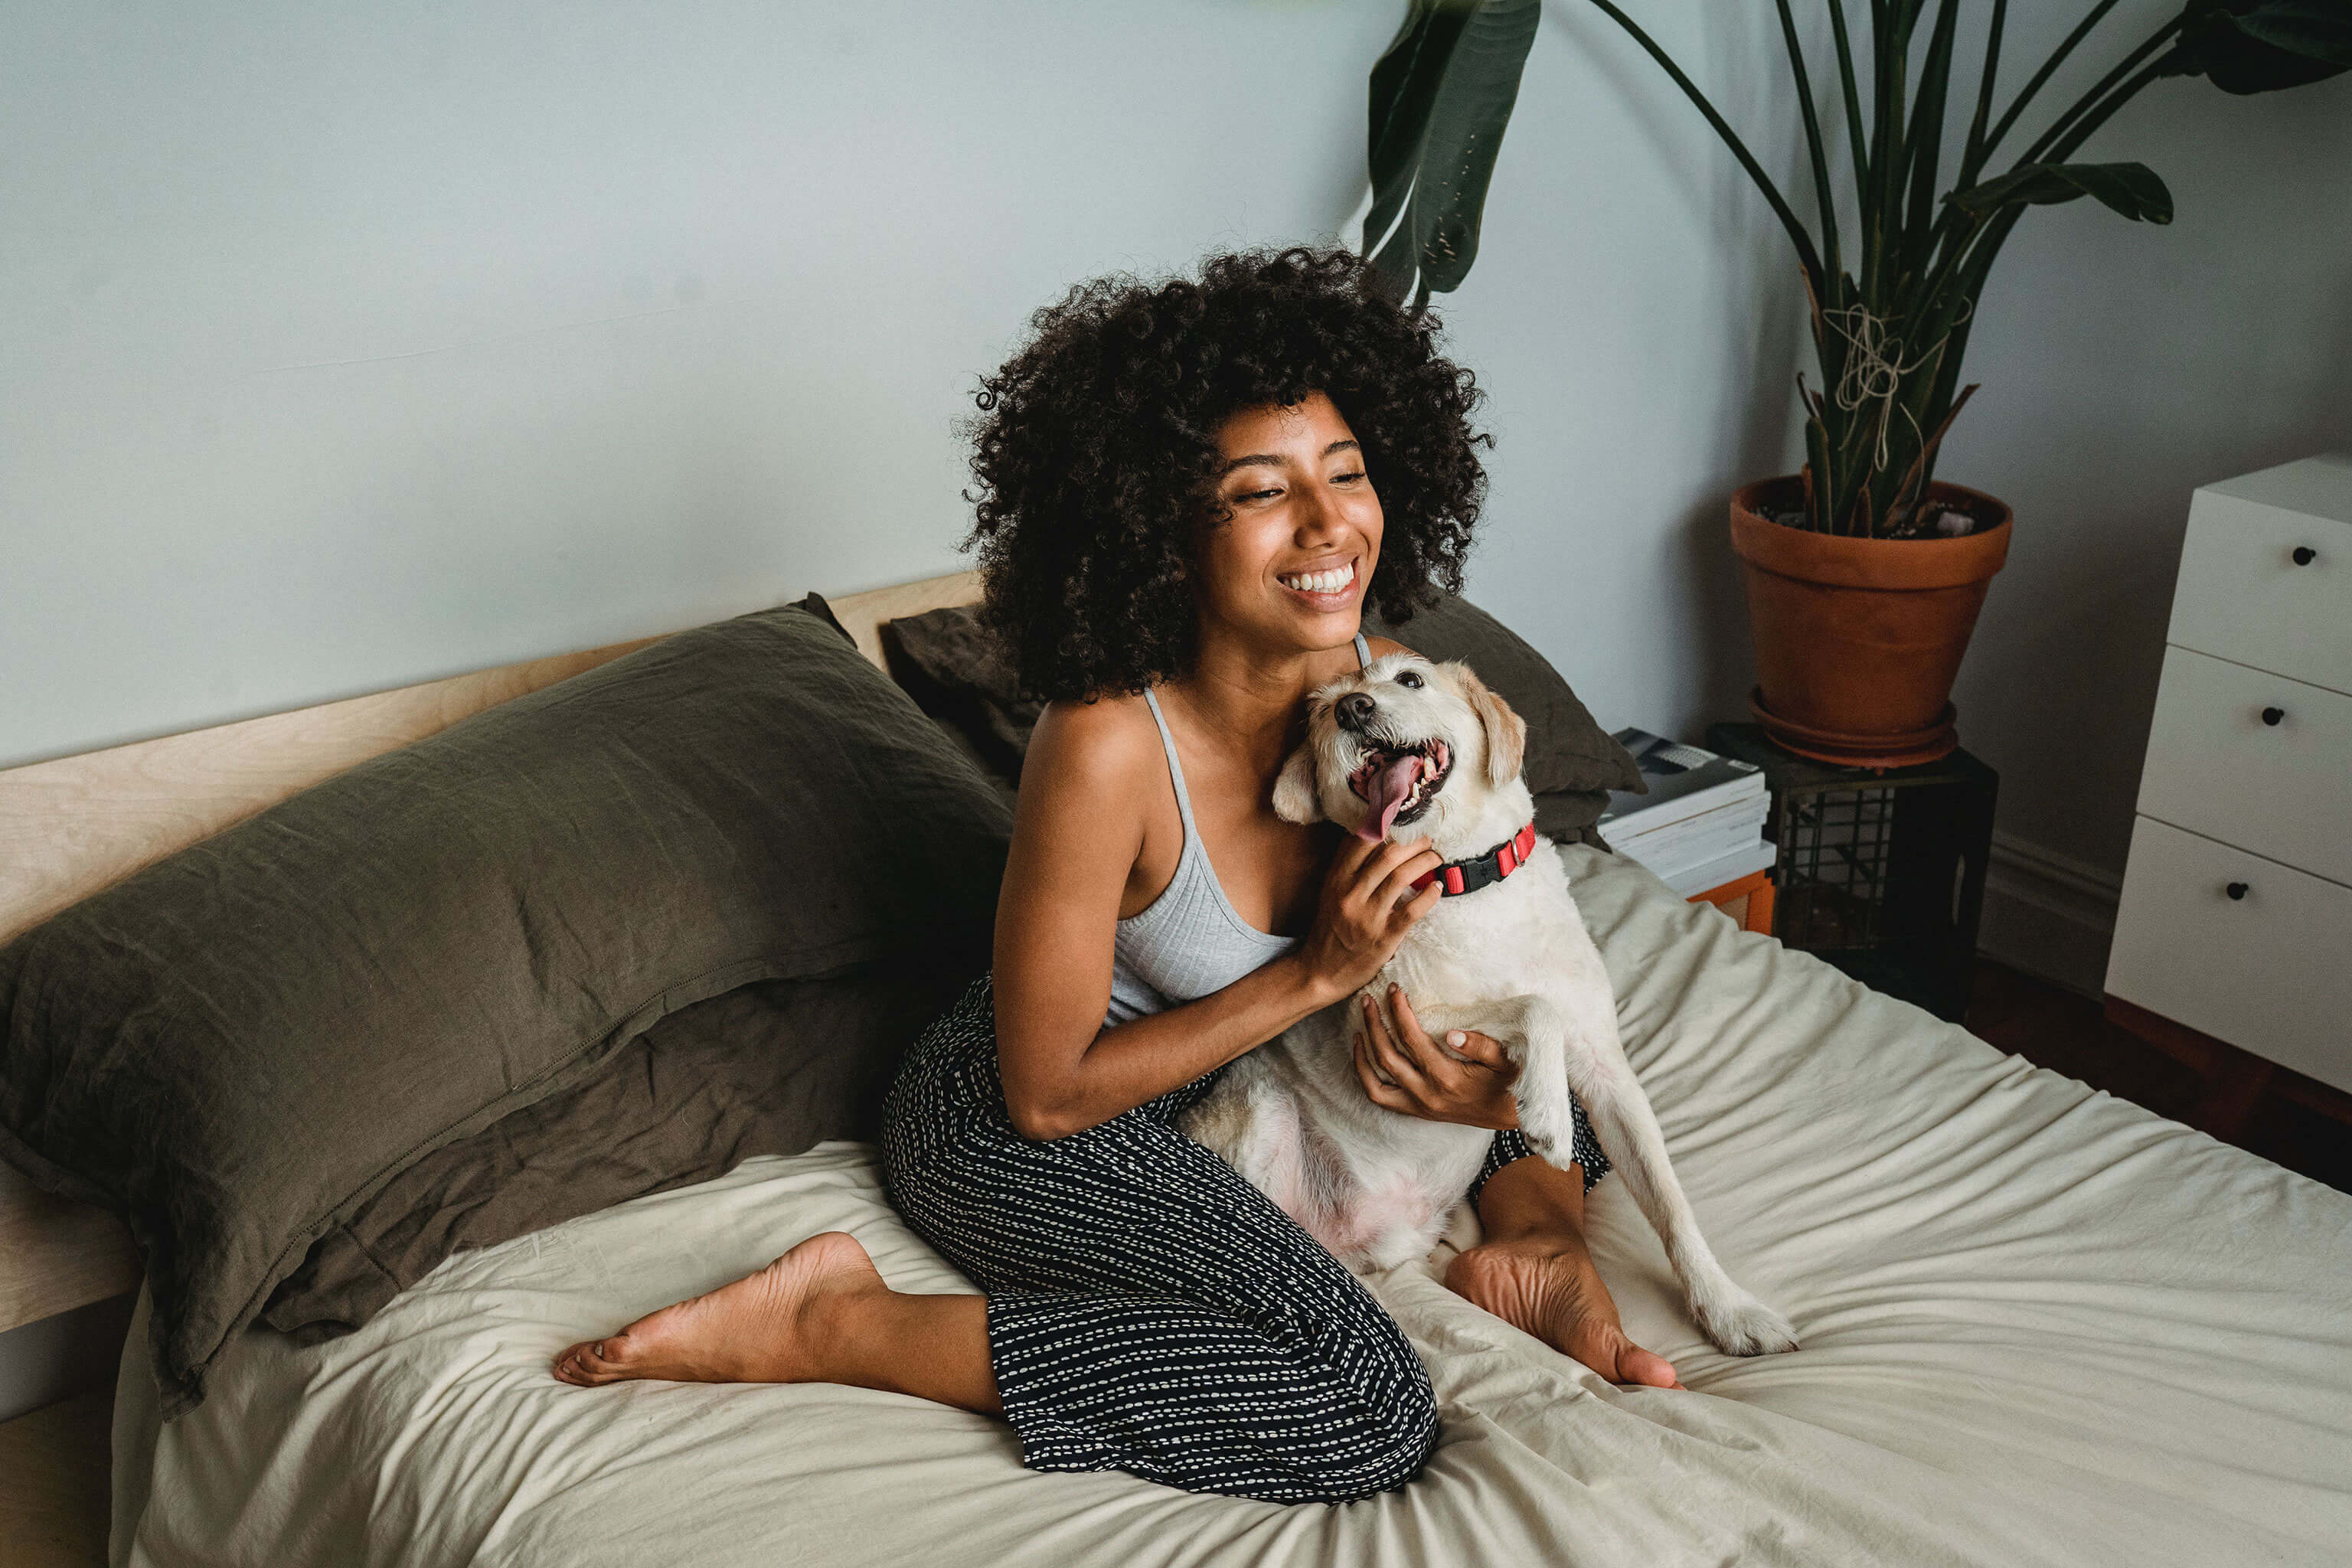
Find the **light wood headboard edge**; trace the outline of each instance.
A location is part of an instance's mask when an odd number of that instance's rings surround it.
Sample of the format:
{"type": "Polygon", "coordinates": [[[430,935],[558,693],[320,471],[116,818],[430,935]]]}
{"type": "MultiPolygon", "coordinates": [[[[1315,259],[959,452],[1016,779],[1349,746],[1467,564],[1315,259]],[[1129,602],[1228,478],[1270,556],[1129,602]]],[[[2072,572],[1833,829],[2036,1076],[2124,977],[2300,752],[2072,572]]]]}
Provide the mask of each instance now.
{"type": "Polygon", "coordinates": [[[882,624],[934,609],[976,603],[981,595],[981,579],[978,571],[970,571],[869,591],[826,601],[839,624],[850,634],[863,654],[878,667],[887,668],[879,631],[882,624]]]}

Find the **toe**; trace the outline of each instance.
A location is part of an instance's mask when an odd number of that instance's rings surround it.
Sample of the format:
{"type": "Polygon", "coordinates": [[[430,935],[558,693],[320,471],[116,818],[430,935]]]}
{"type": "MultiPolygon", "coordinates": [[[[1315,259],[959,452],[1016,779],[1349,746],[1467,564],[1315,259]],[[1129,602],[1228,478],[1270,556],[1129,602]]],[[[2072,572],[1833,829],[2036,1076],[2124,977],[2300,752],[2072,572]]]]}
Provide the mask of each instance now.
{"type": "Polygon", "coordinates": [[[618,1354],[624,1342],[616,1338],[578,1342],[557,1357],[553,1369],[554,1374],[560,1380],[581,1386],[597,1386],[626,1374],[618,1354]]]}
{"type": "Polygon", "coordinates": [[[1664,1358],[1627,1342],[1617,1356],[1617,1383],[1654,1387],[1679,1389],[1683,1387],[1672,1364],[1664,1358]]]}
{"type": "Polygon", "coordinates": [[[1609,1381],[1622,1386],[1643,1386],[1678,1389],[1683,1387],[1671,1362],[1633,1342],[1616,1324],[1588,1321],[1569,1345],[1562,1346],[1568,1353],[1609,1381]]]}

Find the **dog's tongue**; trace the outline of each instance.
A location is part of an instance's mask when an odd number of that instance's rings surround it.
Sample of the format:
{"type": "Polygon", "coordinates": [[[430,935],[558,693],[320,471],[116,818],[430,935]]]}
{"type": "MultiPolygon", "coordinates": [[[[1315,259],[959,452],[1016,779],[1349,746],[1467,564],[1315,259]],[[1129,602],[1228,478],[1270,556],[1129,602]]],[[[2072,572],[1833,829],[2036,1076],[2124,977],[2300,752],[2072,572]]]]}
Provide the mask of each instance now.
{"type": "Polygon", "coordinates": [[[1370,783],[1366,798],[1371,809],[1359,833],[1369,841],[1378,842],[1385,838],[1397,814],[1417,779],[1421,763],[1419,755],[1410,752],[1398,756],[1381,768],[1370,783]]]}

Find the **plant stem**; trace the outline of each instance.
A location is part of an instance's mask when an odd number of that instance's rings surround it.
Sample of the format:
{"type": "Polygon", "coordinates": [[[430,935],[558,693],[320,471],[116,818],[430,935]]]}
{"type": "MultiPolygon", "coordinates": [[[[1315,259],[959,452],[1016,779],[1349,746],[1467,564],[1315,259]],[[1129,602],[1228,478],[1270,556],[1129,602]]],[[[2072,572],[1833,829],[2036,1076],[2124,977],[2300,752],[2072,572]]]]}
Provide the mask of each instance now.
{"type": "Polygon", "coordinates": [[[2099,100],[2152,53],[2166,45],[2181,27],[2181,19],[2177,17],[2129,53],[2037,139],[2020,160],[2021,164],[2044,161],[2045,153],[2073,129],[2074,122],[2098,104],[2099,100]]]}
{"type": "Polygon", "coordinates": [[[1617,23],[1662,67],[1708,121],[1762,194],[1787,233],[1809,275],[1819,278],[1822,273],[1821,259],[1811,241],[1771,180],[1713,105],[1675,62],[1642,28],[1609,0],[1591,0],[1592,4],[1617,23]]]}
{"type": "Polygon", "coordinates": [[[1862,290],[1864,300],[1881,299],[1893,284],[1889,255],[1899,219],[1903,176],[1906,171],[1906,82],[1911,26],[1916,8],[1901,5],[1901,0],[1889,0],[1877,7],[1883,19],[1874,34],[1874,130],[1872,137],[1872,180],[1864,197],[1865,249],[1862,290]]]}
{"type": "Polygon", "coordinates": [[[2072,129],[2050,153],[2051,158],[2062,161],[2070,156],[2108,119],[2142,89],[2168,75],[2164,59],[2158,59],[2121,85],[2072,129]]]}
{"type": "Polygon", "coordinates": [[[1866,185],[1869,176],[1869,160],[1848,32],[1842,0],[1828,0],[1842,86],[1850,147],[1858,189],[1866,185]]]}
{"type": "Polygon", "coordinates": [[[2034,75],[1994,127],[1983,144],[1982,154],[1987,157],[2003,139],[2019,116],[2054,72],[2113,7],[2118,0],[2099,0],[2034,75]]]}
{"type": "MultiPolygon", "coordinates": [[[[2160,60],[2117,90],[2110,91],[2126,73],[2175,36],[2182,24],[2177,17],[2136,48],[2039,138],[2011,169],[2039,162],[2064,160],[2131,96],[2164,74],[2160,60]]],[[[1950,282],[1979,233],[1976,225],[1965,225],[1961,209],[1948,204],[1937,220],[1936,237],[1942,244],[1933,270],[1907,304],[1914,310],[1925,310],[1950,282]]],[[[1970,188],[1992,146],[1990,141],[1979,151],[1977,170],[1964,170],[1956,189],[1970,188]]],[[[2000,225],[1990,247],[1997,251],[2014,217],[2000,225]]],[[[1973,300],[1973,289],[1962,289],[1964,297],[1973,300]]]]}
{"type": "MultiPolygon", "coordinates": [[[[1923,62],[1907,139],[1911,174],[1911,201],[1906,226],[1906,237],[1931,233],[1936,204],[1936,176],[1939,163],[1958,10],[1957,0],[1940,0],[1927,53],[1923,62]]],[[[1918,258],[1924,269],[1926,257],[1918,258]]]]}
{"type": "Polygon", "coordinates": [[[1957,189],[1972,185],[1989,149],[1985,146],[1985,134],[1994,91],[2004,29],[2007,0],[1994,0],[1985,47],[1979,96],[1966,143],[1957,189]]]}
{"type": "Polygon", "coordinates": [[[1832,277],[1841,270],[1838,233],[1833,197],[1824,148],[1804,58],[1789,0],[1776,0],[1787,50],[1797,89],[1822,226],[1822,247],[1824,270],[1832,277]]]}
{"type": "MultiPolygon", "coordinates": [[[[1953,287],[1951,298],[1972,305],[1979,298],[1992,264],[2007,237],[2024,209],[2021,206],[2007,209],[1976,235],[1977,243],[1969,254],[1967,266],[1953,287]]],[[[1953,320],[1948,328],[1947,351],[1938,366],[1924,406],[1929,409],[1948,406],[1958,384],[1960,368],[1974,323],[1973,310],[1969,315],[1953,320]]],[[[1933,462],[1929,463],[1921,485],[1933,480],[1933,462]]]]}

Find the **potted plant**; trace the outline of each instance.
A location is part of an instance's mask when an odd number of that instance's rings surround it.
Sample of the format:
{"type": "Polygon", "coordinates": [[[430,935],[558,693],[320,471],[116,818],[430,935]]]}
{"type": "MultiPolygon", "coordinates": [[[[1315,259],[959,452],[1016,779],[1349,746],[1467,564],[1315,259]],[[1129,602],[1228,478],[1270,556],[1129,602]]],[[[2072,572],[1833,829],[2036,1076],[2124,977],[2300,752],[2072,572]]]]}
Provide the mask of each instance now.
{"type": "MultiPolygon", "coordinates": [[[[1825,131],[1790,0],[1776,1],[1817,203],[1814,227],[1801,220],[1729,124],[1665,51],[1612,0],[1590,0],[1653,58],[1705,118],[1761,193],[1797,252],[1820,383],[1798,377],[1806,420],[1802,470],[1745,486],[1731,500],[1731,539],[1747,577],[1759,679],[1750,702],[1770,735],[1788,749],[1832,762],[1883,768],[1933,760],[1958,745],[1948,694],[1990,580],[2004,562],[2012,521],[2001,501],[1935,478],[1937,447],[1976,387],[1959,380],[1978,298],[2003,243],[2026,207],[2089,197],[2136,221],[2168,223],[2173,201],[2162,180],[2141,163],[2068,162],[2126,101],[2161,79],[2197,76],[2237,95],[2298,86],[2352,69],[2352,0],[2193,0],[2133,48],[2000,169],[1993,162],[2044,86],[2117,4],[2100,0],[1996,113],[2006,0],[1992,0],[1972,96],[1955,59],[1960,0],[1871,0],[1867,38],[1855,37],[1842,0],[1825,0],[1834,62],[1832,122],[1825,131]],[[1845,162],[1854,197],[1840,210],[1831,168],[1845,162]],[[1968,115],[1964,135],[1947,132],[1958,113],[1968,115]]],[[[1384,285],[1416,307],[1460,284],[1474,260],[1486,190],[1540,15],[1541,0],[1412,0],[1404,26],[1371,72],[1369,161],[1373,195],[1362,243],[1384,285]]]]}

